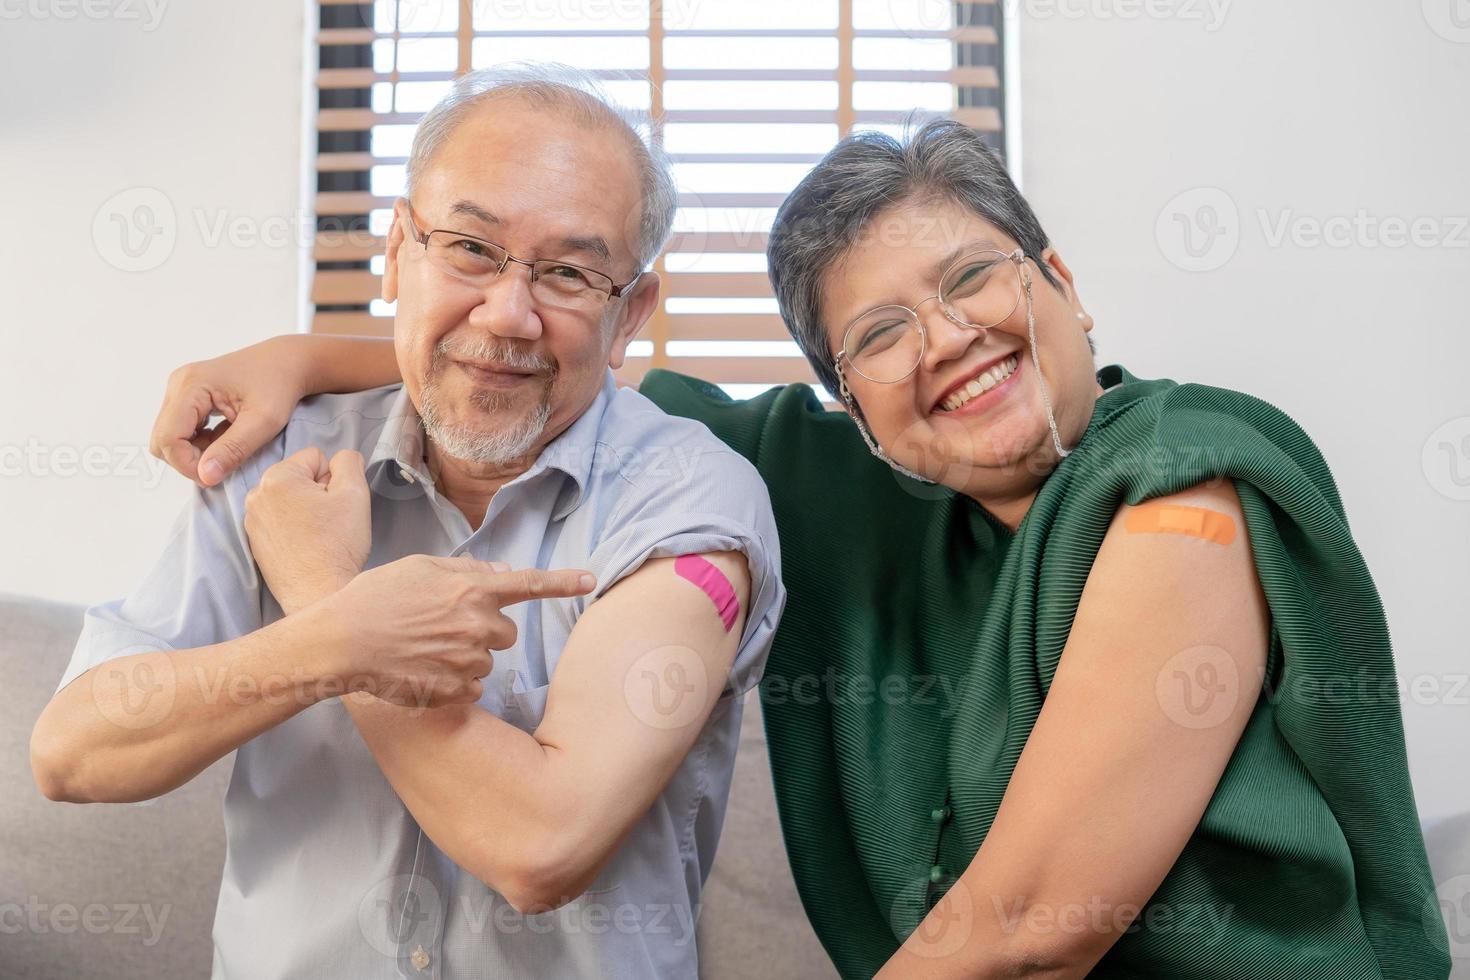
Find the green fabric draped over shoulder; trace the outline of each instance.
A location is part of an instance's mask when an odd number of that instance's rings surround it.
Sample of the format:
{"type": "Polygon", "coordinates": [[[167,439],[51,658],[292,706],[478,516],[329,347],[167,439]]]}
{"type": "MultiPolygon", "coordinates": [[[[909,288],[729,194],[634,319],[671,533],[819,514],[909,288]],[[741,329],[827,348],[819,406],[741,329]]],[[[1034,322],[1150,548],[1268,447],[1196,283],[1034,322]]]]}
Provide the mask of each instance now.
{"type": "MultiPolygon", "coordinates": [[[[1332,475],[1310,438],[1280,410],[1252,396],[1203,385],[1139,380],[1115,364],[1098,372],[1104,392],[1079,446],[1048,477],[1014,536],[966,496],[901,477],[871,456],[845,414],[825,411],[807,386],[792,386],[739,402],[704,382],[663,371],[651,371],[640,390],[670,413],[698,419],[757,466],[770,489],[781,541],[788,602],[761,687],[774,781],[787,850],[803,904],[817,933],[844,978],[871,977],[965,869],[982,844],[1057,669],[1093,561],[1118,508],[1214,481],[1230,479],[1239,495],[1272,623],[1266,673],[1252,716],[1209,804],[1179,859],[1133,924],[1089,975],[1099,977],[1444,979],[1450,962],[1410,784],[1389,634],[1376,589],[1352,537],[1332,475]]],[[[1205,707],[1216,678],[1186,674],[1180,680],[1205,707]]],[[[1138,833],[1148,834],[1148,800],[1138,801],[1138,833]]]]}

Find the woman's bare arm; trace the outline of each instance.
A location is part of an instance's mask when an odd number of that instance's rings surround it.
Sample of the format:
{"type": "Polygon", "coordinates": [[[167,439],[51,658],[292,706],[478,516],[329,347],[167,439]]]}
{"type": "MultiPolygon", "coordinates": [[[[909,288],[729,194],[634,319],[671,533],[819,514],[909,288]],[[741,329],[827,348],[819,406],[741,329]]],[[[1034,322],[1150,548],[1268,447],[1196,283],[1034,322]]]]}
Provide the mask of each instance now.
{"type": "Polygon", "coordinates": [[[1132,923],[1174,864],[1200,821],[1260,695],[1269,637],[1269,610],[1256,572],[1239,499],[1231,483],[1204,485],[1119,511],[1094,562],[1054,679],[984,843],[966,870],[880,973],[878,980],[1018,977],[1083,978],[1132,923]],[[1155,533],[1150,506],[1191,509],[1202,534],[1155,533]]]}

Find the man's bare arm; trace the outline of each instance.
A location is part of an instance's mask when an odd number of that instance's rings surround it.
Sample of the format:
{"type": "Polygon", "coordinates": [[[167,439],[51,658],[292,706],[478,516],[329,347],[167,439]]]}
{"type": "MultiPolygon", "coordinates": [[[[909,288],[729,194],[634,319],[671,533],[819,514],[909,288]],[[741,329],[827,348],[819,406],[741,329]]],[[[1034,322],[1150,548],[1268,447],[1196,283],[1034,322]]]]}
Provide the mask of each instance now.
{"type": "Polygon", "coordinates": [[[180,786],[223,755],[319,701],[362,689],[422,713],[424,708],[473,703],[483,694],[480,679],[492,669],[489,648],[509,646],[515,628],[500,608],[533,595],[576,595],[587,591],[575,571],[498,573],[479,561],[413,555],[360,574],[341,589],[279,621],[235,640],[191,649],[157,651],[115,658],[88,671],[57,693],[37,721],[31,740],[32,771],[42,792],[51,799],[75,802],[130,802],[154,797],[180,786]]]}
{"type": "Polygon", "coordinates": [[[675,570],[675,558],[650,561],[590,605],[577,624],[553,676],[542,723],[531,736],[473,704],[417,714],[374,699],[353,696],[343,699],[387,778],[432,840],[450,857],[523,911],[559,906],[585,890],[672,777],[700,733],[722,691],[736,652],[749,600],[750,578],[743,554],[720,553],[704,556],[731,588],[739,617],[729,625],[710,595],[675,570]]]}
{"type": "Polygon", "coordinates": [[[192,649],[146,652],[110,659],[76,678],[52,698],[35,724],[30,743],[31,770],[43,795],[52,800],[70,802],[133,802],[153,798],[180,786],[238,746],[281,723],[322,698],[342,693],[341,687],[332,691],[331,641],[318,612],[283,620],[234,640],[192,649]]]}

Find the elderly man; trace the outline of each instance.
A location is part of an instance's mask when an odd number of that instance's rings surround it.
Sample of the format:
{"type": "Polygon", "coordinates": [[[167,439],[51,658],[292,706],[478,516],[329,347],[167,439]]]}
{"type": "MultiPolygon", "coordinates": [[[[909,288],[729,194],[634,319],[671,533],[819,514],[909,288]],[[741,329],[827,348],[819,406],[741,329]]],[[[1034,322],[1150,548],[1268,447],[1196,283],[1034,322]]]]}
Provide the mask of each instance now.
{"type": "Polygon", "coordinates": [[[383,295],[397,304],[393,337],[404,384],[303,402],[280,435],[218,487],[197,491],[152,572],[128,599],[90,609],[72,661],[32,737],[33,770],[48,798],[77,802],[145,800],[170,791],[236,749],[225,813],[228,848],[214,931],[214,977],[695,977],[694,920],[723,819],[744,693],[758,681],[784,599],[768,492],[753,468],[697,423],[668,417],[635,392],[615,389],[611,373],[658,300],[658,277],[647,270],[670,230],[675,199],[670,174],[617,112],[577,80],[526,69],[469,75],[421,122],[388,238],[383,295]]]}

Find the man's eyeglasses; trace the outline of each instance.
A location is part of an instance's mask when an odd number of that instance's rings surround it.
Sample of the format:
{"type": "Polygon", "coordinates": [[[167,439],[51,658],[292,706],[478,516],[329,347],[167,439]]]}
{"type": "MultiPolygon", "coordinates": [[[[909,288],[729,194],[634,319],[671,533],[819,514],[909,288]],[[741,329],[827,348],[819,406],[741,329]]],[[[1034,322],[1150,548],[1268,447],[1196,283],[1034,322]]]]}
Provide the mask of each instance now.
{"type": "Polygon", "coordinates": [[[546,259],[530,261],[514,257],[504,247],[489,241],[455,231],[435,229],[423,234],[415,221],[411,204],[405,213],[412,238],[423,246],[430,261],[447,274],[482,288],[513,263],[527,266],[530,270],[532,296],[539,304],[581,312],[600,312],[610,299],[622,296],[641,278],[641,274],[623,285],[617,285],[607,274],[560,260],[546,259]]]}
{"type": "MultiPolygon", "coordinates": [[[[1009,253],[996,250],[980,250],[959,257],[941,276],[938,292],[915,305],[937,298],[945,317],[958,326],[984,331],[1005,321],[1018,308],[1027,276],[1024,252],[1018,248],[1009,253]]],[[[926,333],[916,309],[895,305],[876,308],[853,319],[844,331],[842,345],[833,362],[840,377],[844,358],[861,377],[877,383],[892,384],[907,378],[920,365],[926,345],[926,333]]]]}

